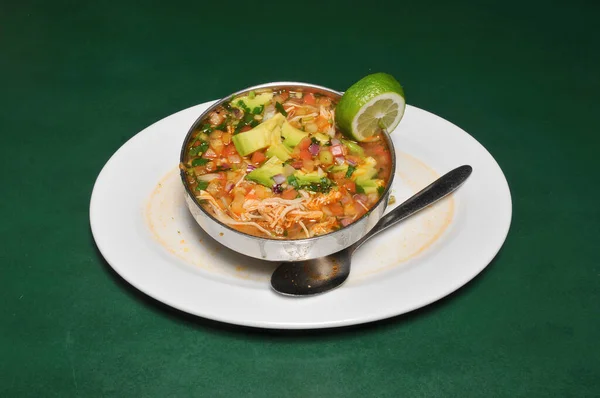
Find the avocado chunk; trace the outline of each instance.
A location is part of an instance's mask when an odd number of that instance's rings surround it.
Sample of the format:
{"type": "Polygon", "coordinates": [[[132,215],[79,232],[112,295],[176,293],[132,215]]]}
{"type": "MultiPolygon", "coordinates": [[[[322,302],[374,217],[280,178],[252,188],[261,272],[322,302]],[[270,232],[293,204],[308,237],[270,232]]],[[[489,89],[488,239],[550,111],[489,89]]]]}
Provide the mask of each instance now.
{"type": "Polygon", "coordinates": [[[252,111],[257,107],[263,106],[270,101],[273,97],[273,93],[271,92],[269,93],[264,93],[251,95],[249,94],[235,98],[231,101],[231,105],[244,110],[248,109],[252,111]]]}
{"type": "Polygon", "coordinates": [[[365,193],[365,194],[374,193],[378,192],[379,187],[383,186],[383,180],[360,177],[355,180],[357,191],[361,191],[365,193]]]}
{"type": "Polygon", "coordinates": [[[364,156],[364,150],[361,146],[354,142],[342,139],[341,142],[347,147],[351,154],[359,156],[364,156]]]}
{"type": "Polygon", "coordinates": [[[291,150],[284,145],[281,141],[280,141],[273,144],[268,148],[266,152],[266,156],[270,158],[275,157],[282,161],[286,161],[291,158],[291,150]]]}
{"type": "Polygon", "coordinates": [[[269,146],[273,143],[273,135],[281,135],[280,131],[273,134],[276,129],[286,120],[281,114],[277,114],[272,118],[260,124],[247,132],[237,134],[232,137],[232,140],[238,152],[242,157],[269,146]]]}
{"type": "Polygon", "coordinates": [[[342,172],[347,172],[349,166],[347,164],[343,164],[341,165],[334,165],[328,168],[328,171],[333,173],[342,172]]]}
{"type": "Polygon", "coordinates": [[[317,133],[312,136],[313,137],[318,141],[319,141],[320,145],[324,145],[328,143],[330,141],[330,137],[328,135],[321,133],[317,133]]]}
{"type": "Polygon", "coordinates": [[[281,161],[276,157],[272,157],[260,167],[252,171],[246,175],[246,179],[250,180],[270,188],[274,186],[273,176],[280,174],[283,174],[283,165],[281,161]]]}
{"type": "Polygon", "coordinates": [[[334,183],[325,176],[327,175],[320,170],[316,172],[306,173],[298,171],[293,174],[296,184],[304,189],[311,191],[327,193],[333,188],[334,183]]]}
{"type": "Polygon", "coordinates": [[[362,178],[363,179],[371,179],[377,174],[376,163],[375,159],[371,157],[366,157],[364,163],[357,167],[352,176],[356,179],[362,178]]]}
{"type": "Polygon", "coordinates": [[[308,133],[302,131],[294,127],[286,121],[282,124],[281,135],[284,139],[284,143],[288,148],[293,149],[303,139],[308,136],[308,133]]]}
{"type": "Polygon", "coordinates": [[[320,182],[323,177],[325,177],[325,174],[321,174],[317,172],[303,173],[305,172],[300,171],[296,171],[294,174],[297,180],[299,185],[307,185],[311,183],[316,183],[320,182]]]}

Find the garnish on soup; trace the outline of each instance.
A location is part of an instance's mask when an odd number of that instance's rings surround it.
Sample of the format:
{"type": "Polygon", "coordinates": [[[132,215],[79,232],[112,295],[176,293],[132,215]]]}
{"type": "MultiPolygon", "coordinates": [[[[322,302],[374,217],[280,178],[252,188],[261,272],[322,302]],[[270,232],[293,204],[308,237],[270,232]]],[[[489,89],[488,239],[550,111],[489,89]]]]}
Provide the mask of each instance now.
{"type": "Polygon", "coordinates": [[[362,142],[347,140],[335,126],[335,101],[330,97],[307,91],[278,90],[253,92],[233,98],[219,106],[202,121],[187,144],[185,160],[180,166],[200,205],[221,222],[242,232],[257,236],[279,239],[299,239],[326,234],[346,226],[357,220],[376,204],[383,193],[390,177],[391,159],[388,146],[380,131],[362,142]]]}

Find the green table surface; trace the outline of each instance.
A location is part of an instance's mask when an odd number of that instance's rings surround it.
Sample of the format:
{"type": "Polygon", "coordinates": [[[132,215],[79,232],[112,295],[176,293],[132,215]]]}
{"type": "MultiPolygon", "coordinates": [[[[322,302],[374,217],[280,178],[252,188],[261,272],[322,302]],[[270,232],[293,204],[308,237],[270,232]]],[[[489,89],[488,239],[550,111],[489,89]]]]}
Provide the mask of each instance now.
{"type": "Polygon", "coordinates": [[[593,1],[460,1],[336,2],[171,2],[9,1],[0,2],[1,243],[0,248],[0,397],[321,397],[560,396],[600,396],[600,222],[599,211],[600,5],[593,1]],[[179,110],[217,98],[245,86],[275,80],[307,81],[343,90],[364,75],[386,70],[402,81],[410,104],[433,112],[467,130],[493,154],[509,181],[514,206],[511,230],[501,252],[484,272],[451,296],[416,312],[367,325],[320,331],[268,331],[230,326],[180,313],[140,293],[117,276],[96,249],[89,225],[89,202],[94,180],[109,157],[126,141],[148,125],[179,110]]]}

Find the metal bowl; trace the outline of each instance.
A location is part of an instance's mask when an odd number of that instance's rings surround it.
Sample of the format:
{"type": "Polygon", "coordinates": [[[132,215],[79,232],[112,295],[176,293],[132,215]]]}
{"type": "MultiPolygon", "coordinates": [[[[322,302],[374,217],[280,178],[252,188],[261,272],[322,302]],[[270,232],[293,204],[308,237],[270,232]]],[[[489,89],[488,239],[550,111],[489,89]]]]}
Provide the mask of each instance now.
{"type": "MultiPolygon", "coordinates": [[[[327,234],[304,239],[273,239],[255,236],[238,231],[222,223],[214,217],[199,204],[185,177],[185,171],[180,172],[181,178],[186,191],[186,203],[195,220],[210,236],[223,245],[235,251],[250,257],[271,261],[293,261],[306,260],[326,256],[344,249],[355,243],[374,227],[383,215],[388,202],[389,192],[393,181],[396,162],[394,147],[392,142],[388,135],[384,134],[391,155],[392,169],[388,183],[383,194],[374,207],[359,219],[345,227],[327,234]]],[[[295,82],[274,82],[246,88],[225,97],[215,103],[200,115],[189,130],[183,143],[179,162],[185,161],[186,148],[193,134],[206,116],[220,105],[233,97],[253,91],[257,92],[284,89],[322,94],[337,100],[341,97],[341,93],[325,87],[311,84],[295,82]]]]}

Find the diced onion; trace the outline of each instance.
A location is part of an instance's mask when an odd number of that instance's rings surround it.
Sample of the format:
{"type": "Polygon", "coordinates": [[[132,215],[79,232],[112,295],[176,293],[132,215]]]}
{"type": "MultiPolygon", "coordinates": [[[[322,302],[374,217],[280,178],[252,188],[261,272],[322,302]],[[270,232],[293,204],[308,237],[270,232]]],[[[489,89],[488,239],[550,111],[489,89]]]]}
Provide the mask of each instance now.
{"type": "Polygon", "coordinates": [[[318,155],[318,154],[320,150],[320,146],[317,144],[314,143],[310,145],[308,149],[311,154],[311,155],[315,156],[318,155]]]}
{"type": "Polygon", "coordinates": [[[233,189],[235,185],[232,181],[228,181],[225,186],[225,190],[228,192],[229,192],[233,189]]]}
{"type": "Polygon", "coordinates": [[[231,163],[238,164],[236,163],[241,163],[241,157],[238,155],[229,155],[228,157],[228,161],[231,163]]]}
{"type": "Polygon", "coordinates": [[[212,173],[214,174],[207,174],[201,175],[197,177],[198,179],[204,181],[209,182],[220,177],[218,176],[220,175],[212,173]]]}
{"type": "Polygon", "coordinates": [[[333,146],[340,145],[341,143],[338,139],[334,138],[332,140],[331,138],[331,143],[333,146]]]}
{"type": "Polygon", "coordinates": [[[282,174],[278,174],[274,176],[273,175],[273,179],[276,184],[281,184],[285,182],[286,181],[286,177],[282,174]]]}
{"type": "Polygon", "coordinates": [[[343,157],[339,156],[334,158],[336,159],[335,160],[338,165],[343,165],[345,161],[345,159],[343,157]]]}
{"type": "Polygon", "coordinates": [[[256,169],[256,166],[249,164],[247,166],[247,171],[248,173],[256,169]]]}
{"type": "Polygon", "coordinates": [[[339,145],[332,145],[330,149],[331,153],[335,156],[342,156],[343,154],[343,150],[341,146],[339,145]]]}
{"type": "Polygon", "coordinates": [[[346,159],[347,163],[352,166],[356,166],[357,164],[354,160],[348,159],[346,159]]]}

